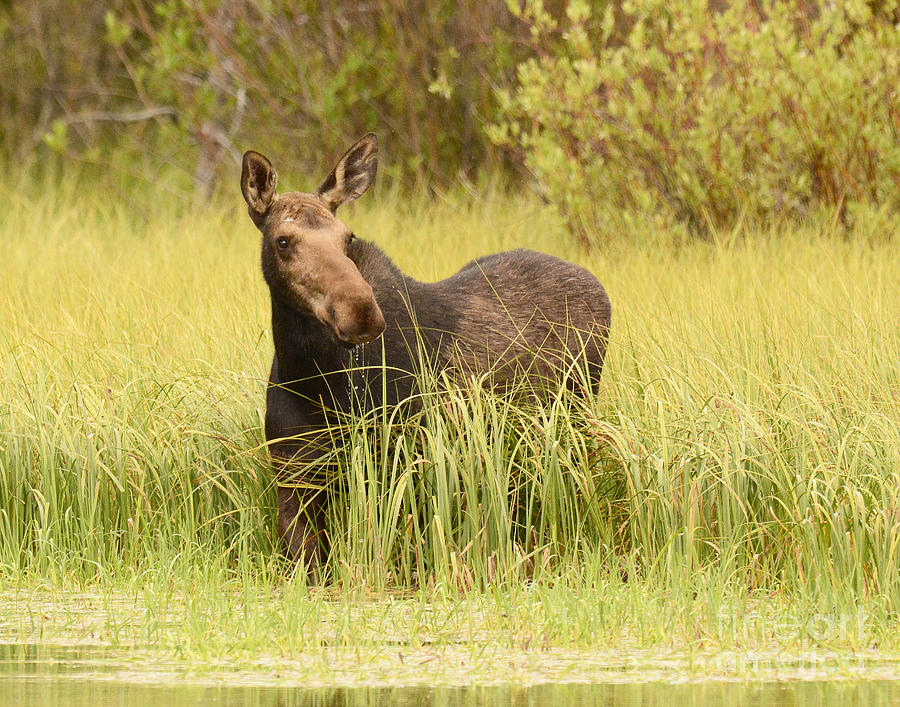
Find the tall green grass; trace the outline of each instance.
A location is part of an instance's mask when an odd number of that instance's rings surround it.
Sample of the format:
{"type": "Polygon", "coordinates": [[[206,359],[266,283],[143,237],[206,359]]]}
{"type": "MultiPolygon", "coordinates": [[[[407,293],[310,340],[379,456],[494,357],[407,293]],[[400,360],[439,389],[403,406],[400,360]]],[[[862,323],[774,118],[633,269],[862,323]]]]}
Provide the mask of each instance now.
{"type": "MultiPolygon", "coordinates": [[[[589,255],[579,252],[557,219],[532,202],[495,193],[430,205],[410,203],[386,192],[342,215],[360,236],[376,241],[408,272],[421,280],[444,277],[478,254],[516,246],[532,247],[581,261],[605,282],[613,303],[613,329],[599,393],[586,398],[561,390],[540,404],[491,394],[474,381],[453,387],[426,380],[420,417],[404,418],[387,411],[349,421],[343,443],[322,465],[332,505],[328,579],[342,589],[494,592],[493,587],[589,588],[601,593],[652,586],[657,596],[705,597],[711,617],[734,597],[774,596],[808,606],[868,607],[888,622],[900,603],[900,262],[894,243],[877,241],[861,226],[851,238],[837,237],[826,223],[788,232],[723,234],[719,241],[668,246],[663,236],[589,255]]],[[[125,203],[72,181],[49,185],[2,183],[0,343],[0,574],[8,582],[36,578],[62,585],[156,577],[175,587],[229,579],[277,584],[295,569],[279,558],[274,529],[274,495],[261,432],[266,371],[271,354],[266,290],[258,271],[258,239],[236,196],[220,209],[184,212],[164,199],[125,203]]]]}

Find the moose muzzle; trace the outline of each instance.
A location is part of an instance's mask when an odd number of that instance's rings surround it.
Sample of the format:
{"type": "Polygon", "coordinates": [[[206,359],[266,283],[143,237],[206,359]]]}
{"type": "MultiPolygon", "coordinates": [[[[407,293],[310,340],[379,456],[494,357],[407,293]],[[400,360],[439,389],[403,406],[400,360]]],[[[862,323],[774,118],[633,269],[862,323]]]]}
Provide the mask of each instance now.
{"type": "Polygon", "coordinates": [[[347,294],[343,296],[330,298],[326,306],[331,325],[337,337],[344,343],[350,345],[364,344],[373,340],[382,334],[385,328],[385,319],[375,299],[373,291],[368,287],[368,293],[347,294]]]}

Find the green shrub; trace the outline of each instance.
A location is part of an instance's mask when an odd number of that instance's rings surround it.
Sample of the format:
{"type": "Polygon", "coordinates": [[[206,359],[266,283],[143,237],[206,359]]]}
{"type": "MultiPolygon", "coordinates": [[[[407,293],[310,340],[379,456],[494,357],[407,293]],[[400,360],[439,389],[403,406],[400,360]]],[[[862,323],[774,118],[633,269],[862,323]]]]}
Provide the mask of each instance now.
{"type": "Polygon", "coordinates": [[[178,188],[208,195],[220,179],[232,187],[242,151],[249,147],[290,156],[295,167],[316,179],[323,160],[334,160],[355,138],[374,129],[382,140],[383,168],[408,184],[423,182],[436,189],[453,184],[461,173],[471,178],[501,155],[484,134],[481,117],[495,114],[494,85],[510,85],[516,66],[527,51],[519,40],[526,33],[500,0],[418,0],[401,3],[383,0],[363,4],[240,0],[224,3],[201,0],[121,0],[90,6],[74,0],[28,0],[8,6],[0,2],[0,153],[18,162],[37,153],[43,161],[57,152],[66,159],[122,169],[158,181],[161,173],[178,188]]]}
{"type": "Polygon", "coordinates": [[[511,11],[530,25],[538,55],[519,65],[516,91],[500,94],[504,119],[490,128],[491,139],[514,150],[536,176],[545,193],[585,240],[603,238],[623,226],[681,223],[699,233],[730,226],[744,218],[762,221],[800,219],[823,208],[844,221],[859,210],[900,208],[900,13],[896,2],[790,3],[737,1],[725,4],[702,0],[669,3],[658,0],[632,0],[617,8],[608,3],[599,20],[582,0],[569,1],[565,26],[552,19],[539,0],[527,0],[523,7],[510,2],[511,11]]]}

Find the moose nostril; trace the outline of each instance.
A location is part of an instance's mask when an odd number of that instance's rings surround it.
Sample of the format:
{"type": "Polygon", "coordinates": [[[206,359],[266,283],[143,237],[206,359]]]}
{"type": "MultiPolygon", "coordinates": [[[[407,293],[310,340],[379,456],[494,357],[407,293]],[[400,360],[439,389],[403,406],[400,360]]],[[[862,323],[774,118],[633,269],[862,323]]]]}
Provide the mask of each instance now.
{"type": "Polygon", "coordinates": [[[377,336],[384,332],[386,324],[383,314],[380,309],[376,304],[374,308],[374,315],[372,319],[373,329],[378,331],[374,336],[377,336]]]}
{"type": "Polygon", "coordinates": [[[373,333],[373,338],[383,332],[385,328],[385,321],[382,313],[376,301],[372,298],[365,301],[360,308],[360,319],[364,324],[365,328],[373,333]]]}

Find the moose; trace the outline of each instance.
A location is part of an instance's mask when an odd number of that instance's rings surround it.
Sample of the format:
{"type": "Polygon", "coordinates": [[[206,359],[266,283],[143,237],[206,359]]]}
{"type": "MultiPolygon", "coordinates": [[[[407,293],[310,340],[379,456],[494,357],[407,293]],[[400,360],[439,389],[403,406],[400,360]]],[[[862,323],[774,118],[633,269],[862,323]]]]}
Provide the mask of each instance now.
{"type": "Polygon", "coordinates": [[[367,368],[378,374],[364,378],[369,406],[398,405],[415,395],[416,371],[423,360],[453,378],[486,374],[492,386],[507,386],[514,381],[533,381],[538,392],[543,382],[565,381],[572,364],[580,361],[588,389],[597,386],[603,366],[611,317],[610,301],[601,283],[584,268],[552,256],[522,249],[478,258],[447,279],[432,283],[419,282],[406,275],[375,245],[358,237],[335,215],[338,207],[361,196],[373,184],[377,169],[377,137],[370,132],[351,146],[316,191],[276,193],[277,174],[268,158],[252,150],[243,155],[241,188],[251,219],[262,235],[262,272],[270,291],[274,356],[267,388],[265,434],[277,484],[279,532],[287,554],[314,570],[321,561],[327,505],[326,493],[302,482],[303,470],[322,455],[323,444],[332,443],[327,433],[333,411],[350,411],[354,386],[353,356],[363,349],[367,368]]]}

